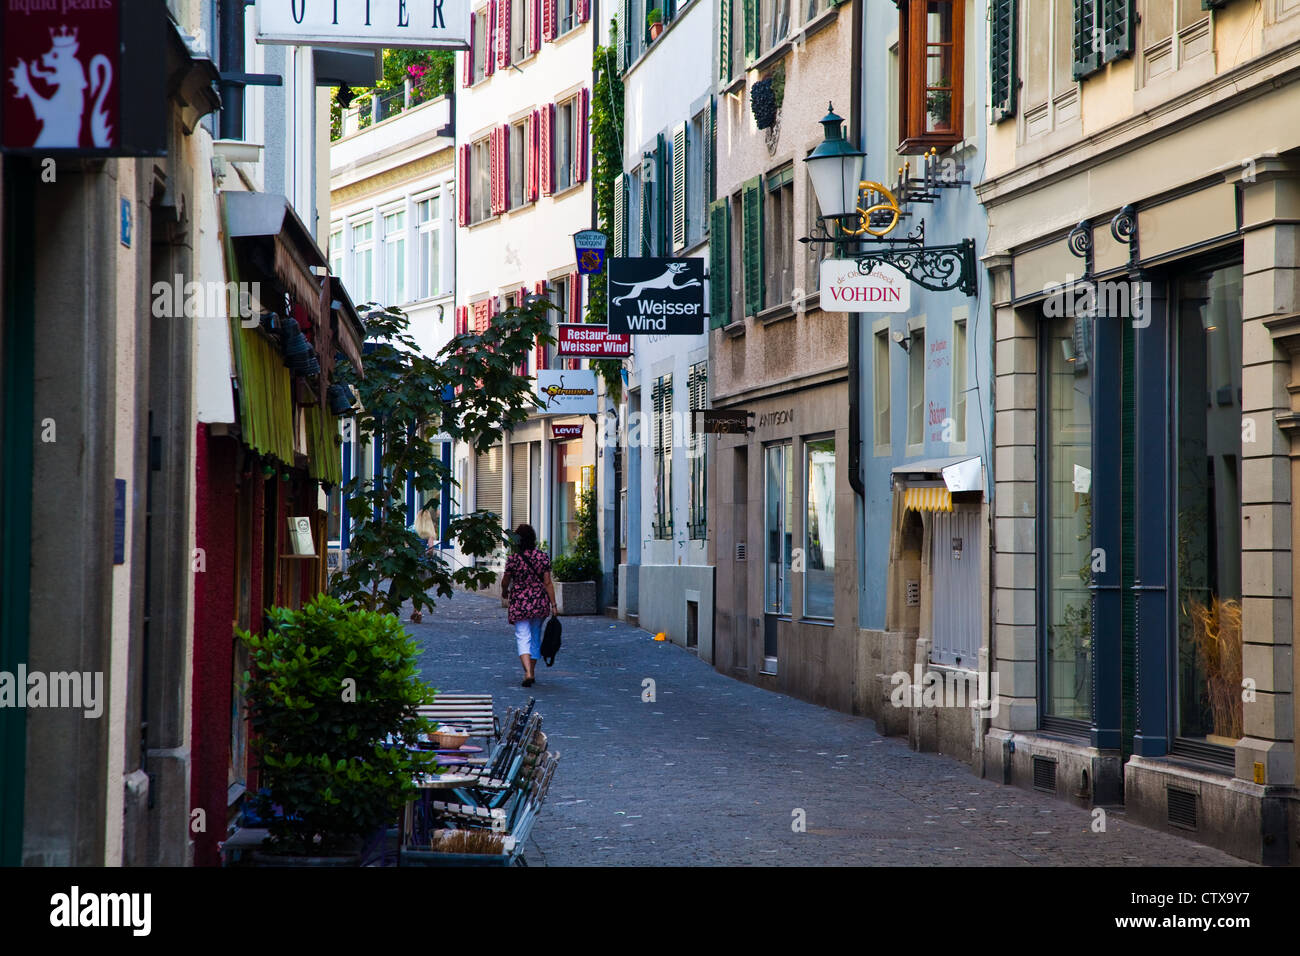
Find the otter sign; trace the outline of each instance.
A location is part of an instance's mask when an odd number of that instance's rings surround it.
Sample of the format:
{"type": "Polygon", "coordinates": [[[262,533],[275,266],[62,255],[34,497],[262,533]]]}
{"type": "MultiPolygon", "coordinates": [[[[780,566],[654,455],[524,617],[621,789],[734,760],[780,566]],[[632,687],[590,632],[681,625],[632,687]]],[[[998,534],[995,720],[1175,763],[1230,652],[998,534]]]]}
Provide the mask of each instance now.
{"type": "Polygon", "coordinates": [[[704,260],[700,258],[669,259],[663,258],[610,258],[608,262],[608,328],[610,333],[635,334],[697,335],[703,333],[705,313],[704,260]]]}

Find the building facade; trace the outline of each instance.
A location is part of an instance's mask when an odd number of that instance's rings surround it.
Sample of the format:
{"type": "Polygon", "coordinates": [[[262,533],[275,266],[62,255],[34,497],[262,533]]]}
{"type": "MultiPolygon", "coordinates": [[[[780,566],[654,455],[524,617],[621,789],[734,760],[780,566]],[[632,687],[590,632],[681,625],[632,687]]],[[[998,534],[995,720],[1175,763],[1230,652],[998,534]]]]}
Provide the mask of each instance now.
{"type": "Polygon", "coordinates": [[[821,103],[838,102],[847,110],[854,102],[856,3],[731,1],[717,5],[717,140],[716,199],[710,206],[712,407],[752,412],[752,433],[719,436],[710,476],[708,520],[716,530],[715,667],[724,673],[840,710],[859,710],[858,549],[853,546],[856,502],[849,475],[848,323],[844,314],[822,312],[817,288],[821,247],[800,245],[817,221],[816,203],[802,158],[823,138],[821,103]]]}
{"type": "MultiPolygon", "coordinates": [[[[458,55],[459,85],[455,92],[456,332],[487,327],[493,316],[535,294],[551,300],[553,322],[581,322],[587,300],[585,279],[577,273],[572,234],[593,227],[589,132],[592,62],[596,33],[591,22],[591,0],[492,0],[472,7],[471,50],[458,55]]],[[[594,484],[598,457],[595,420],[587,416],[537,414],[487,453],[471,456],[466,448],[456,450],[455,469],[467,509],[497,512],[506,528],[529,522],[556,557],[568,550],[577,535],[576,511],[584,488],[594,484]]],[[[583,359],[557,359],[554,346],[539,345],[519,373],[535,378],[539,370],[570,373],[570,384],[594,376],[583,359]]],[[[607,589],[613,571],[606,565],[607,589]]]]}
{"type": "MultiPolygon", "coordinates": [[[[624,442],[625,466],[620,468],[617,540],[619,615],[713,660],[714,576],[707,493],[710,450],[716,441],[694,433],[691,412],[708,407],[709,369],[708,333],[691,336],[642,334],[633,336],[626,400],[621,412],[635,441],[624,442]]],[[[620,28],[619,47],[624,88],[623,173],[615,179],[613,255],[709,258],[708,206],[714,197],[716,115],[712,66],[715,43],[713,0],[694,0],[660,9],[663,32],[650,42],[644,13],[633,3],[622,8],[630,29],[620,28]]]]}
{"type": "Polygon", "coordinates": [[[993,634],[1000,707],[985,745],[984,774],[1087,804],[1123,803],[1128,814],[1156,828],[1171,827],[1252,861],[1294,862],[1300,805],[1295,798],[1294,518],[1297,273],[1294,255],[1300,192],[1300,129],[1294,120],[1300,96],[1300,5],[1284,2],[1157,0],[991,4],[1001,40],[993,45],[987,163],[979,190],[991,220],[985,260],[994,280],[996,385],[993,634]]]}

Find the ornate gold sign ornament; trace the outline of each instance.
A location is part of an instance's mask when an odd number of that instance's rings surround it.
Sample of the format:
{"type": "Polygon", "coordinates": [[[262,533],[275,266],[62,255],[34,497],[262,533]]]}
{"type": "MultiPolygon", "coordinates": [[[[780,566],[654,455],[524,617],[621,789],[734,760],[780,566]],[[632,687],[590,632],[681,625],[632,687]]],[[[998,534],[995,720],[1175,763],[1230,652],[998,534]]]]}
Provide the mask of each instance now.
{"type": "Polygon", "coordinates": [[[855,236],[866,234],[878,237],[883,237],[892,231],[899,223],[902,212],[899,204],[889,189],[881,184],[870,181],[860,181],[858,189],[857,211],[858,229],[852,229],[845,223],[842,230],[846,235],[855,236]],[[882,228],[871,228],[872,216],[876,213],[891,213],[890,223],[882,228]],[[883,197],[884,202],[871,202],[875,197],[883,197]]]}

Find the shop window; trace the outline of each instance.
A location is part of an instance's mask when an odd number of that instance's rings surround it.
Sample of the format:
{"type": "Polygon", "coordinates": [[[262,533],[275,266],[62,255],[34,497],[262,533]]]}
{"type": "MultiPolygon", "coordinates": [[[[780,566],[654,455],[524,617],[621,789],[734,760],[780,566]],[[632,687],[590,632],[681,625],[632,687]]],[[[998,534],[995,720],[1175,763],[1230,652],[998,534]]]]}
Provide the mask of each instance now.
{"type": "Polygon", "coordinates": [[[910,334],[908,357],[908,426],[907,441],[909,454],[918,453],[924,441],[925,415],[925,370],[926,358],[924,329],[913,329],[910,334]]]}
{"type": "Polygon", "coordinates": [[[899,102],[899,153],[923,153],[934,147],[944,151],[962,140],[964,52],[964,0],[904,0],[899,6],[900,93],[899,102]]]}
{"type": "MultiPolygon", "coordinates": [[[[792,604],[791,590],[792,564],[793,473],[792,447],[790,442],[765,446],[764,482],[765,486],[764,535],[765,556],[764,594],[765,614],[789,615],[792,604]]],[[[769,647],[769,656],[775,656],[775,647],[769,647]]]]}
{"type": "Polygon", "coordinates": [[[1178,605],[1177,736],[1229,747],[1243,735],[1241,567],[1242,320],[1242,267],[1237,264],[1191,276],[1179,283],[1176,340],[1177,389],[1176,393],[1177,545],[1176,564],[1178,605]]]}
{"type": "Polygon", "coordinates": [[[551,553],[556,556],[568,553],[571,544],[576,541],[578,530],[576,513],[580,500],[583,450],[581,440],[556,443],[554,450],[555,470],[555,539],[551,553]]]}
{"type": "Polygon", "coordinates": [[[656,378],[652,390],[653,423],[651,423],[653,440],[655,489],[655,515],[653,531],[655,539],[670,539],[673,533],[672,500],[673,386],[672,375],[656,378]]]}
{"type": "Polygon", "coordinates": [[[1065,318],[1041,324],[1044,332],[1043,434],[1046,519],[1044,523],[1046,595],[1044,715],[1074,721],[1091,721],[1092,672],[1091,603],[1092,494],[1091,481],[1093,462],[1092,429],[1091,323],[1085,318],[1065,318]]]}
{"type": "Polygon", "coordinates": [[[806,516],[804,543],[805,561],[804,592],[804,613],[806,617],[831,619],[834,615],[835,514],[835,442],[833,438],[822,438],[805,442],[805,484],[806,516]]]}

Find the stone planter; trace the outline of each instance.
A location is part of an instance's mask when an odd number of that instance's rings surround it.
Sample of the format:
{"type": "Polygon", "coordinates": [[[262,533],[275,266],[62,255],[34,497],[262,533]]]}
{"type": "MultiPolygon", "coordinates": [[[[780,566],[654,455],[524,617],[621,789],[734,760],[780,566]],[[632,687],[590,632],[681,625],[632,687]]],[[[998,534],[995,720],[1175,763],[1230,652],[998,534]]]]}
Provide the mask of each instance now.
{"type": "Polygon", "coordinates": [[[555,590],[558,613],[566,616],[595,614],[597,610],[596,581],[586,581],[584,582],[555,582],[555,590]]]}

